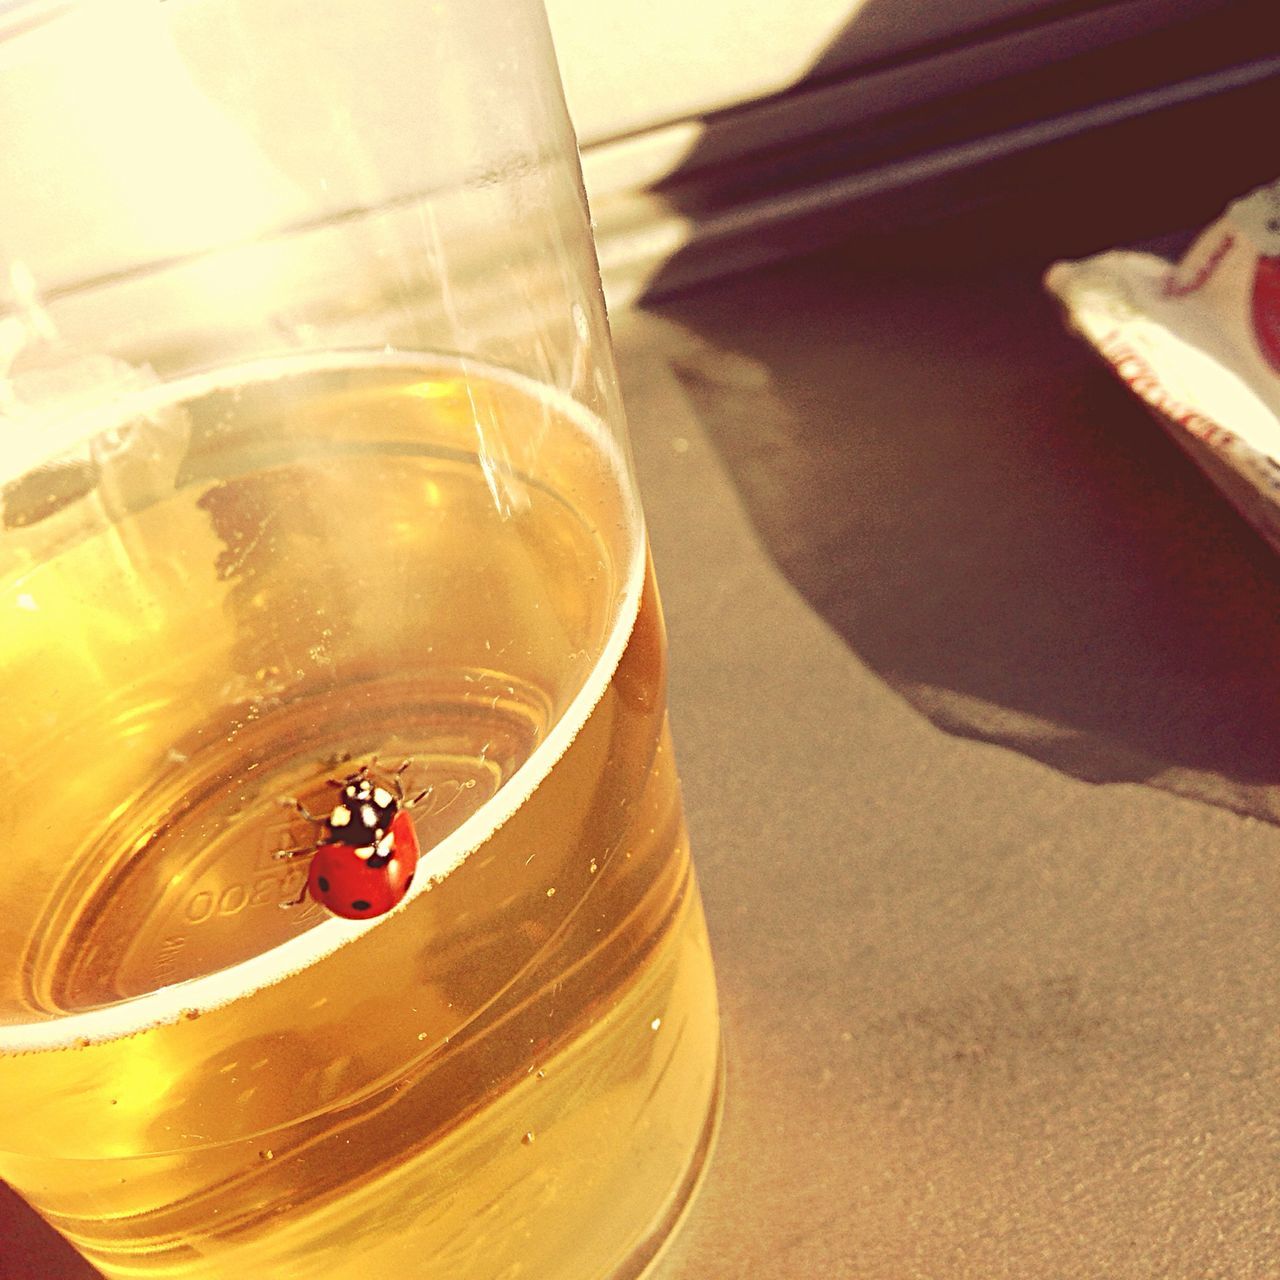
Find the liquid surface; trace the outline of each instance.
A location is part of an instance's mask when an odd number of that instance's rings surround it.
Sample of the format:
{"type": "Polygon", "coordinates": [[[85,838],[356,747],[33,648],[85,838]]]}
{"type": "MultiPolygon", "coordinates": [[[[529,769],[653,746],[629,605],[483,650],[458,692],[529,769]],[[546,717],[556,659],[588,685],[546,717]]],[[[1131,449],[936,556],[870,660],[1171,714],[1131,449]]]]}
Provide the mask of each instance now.
{"type": "Polygon", "coordinates": [[[37,802],[16,807],[0,900],[0,1064],[0,1170],[110,1275],[326,1275],[589,1276],[644,1249],[703,1149],[719,1075],[714,989],[665,728],[662,626],[651,582],[640,592],[638,529],[612,450],[594,424],[514,380],[439,364],[368,359],[223,376],[174,401],[156,398],[64,457],[0,489],[0,673],[9,721],[0,778],[37,802]],[[409,901],[372,924],[335,921],[314,904],[286,910],[307,869],[274,856],[315,838],[287,799],[323,811],[333,780],[372,760],[404,771],[424,860],[409,901]]]}

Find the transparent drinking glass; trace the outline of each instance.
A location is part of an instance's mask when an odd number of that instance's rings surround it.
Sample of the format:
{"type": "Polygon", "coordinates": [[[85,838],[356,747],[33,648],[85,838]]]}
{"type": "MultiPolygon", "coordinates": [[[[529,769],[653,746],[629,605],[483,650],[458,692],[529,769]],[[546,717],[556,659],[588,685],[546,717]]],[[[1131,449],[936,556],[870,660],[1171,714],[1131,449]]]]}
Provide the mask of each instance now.
{"type": "Polygon", "coordinates": [[[538,0],[92,0],[0,4],[0,789],[6,808],[0,906],[0,1173],[107,1276],[577,1278],[636,1275],[652,1257],[687,1198],[707,1151],[720,1091],[719,1040],[713,976],[667,732],[664,634],[632,475],[578,161],[538,0]]]}

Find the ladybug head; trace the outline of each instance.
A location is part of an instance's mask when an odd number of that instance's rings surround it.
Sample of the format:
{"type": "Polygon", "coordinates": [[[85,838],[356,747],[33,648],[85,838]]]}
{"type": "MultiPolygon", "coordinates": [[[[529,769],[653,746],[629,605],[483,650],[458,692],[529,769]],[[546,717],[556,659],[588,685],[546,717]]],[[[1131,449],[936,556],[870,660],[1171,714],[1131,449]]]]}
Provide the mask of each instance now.
{"type": "Polygon", "coordinates": [[[331,811],[326,821],[330,841],[359,849],[369,848],[377,854],[384,852],[380,846],[386,843],[391,824],[398,810],[397,800],[391,792],[362,775],[357,775],[343,784],[338,802],[331,811]]]}

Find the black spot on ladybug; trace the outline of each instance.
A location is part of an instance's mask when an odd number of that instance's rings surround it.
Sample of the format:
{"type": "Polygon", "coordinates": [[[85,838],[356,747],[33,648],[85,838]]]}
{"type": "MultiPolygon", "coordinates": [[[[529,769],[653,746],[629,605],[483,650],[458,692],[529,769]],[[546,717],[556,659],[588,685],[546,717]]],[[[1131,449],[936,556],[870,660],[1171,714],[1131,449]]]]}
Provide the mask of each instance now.
{"type": "Polygon", "coordinates": [[[358,911],[366,911],[370,909],[372,904],[366,900],[360,899],[352,901],[351,908],[358,911]]]}
{"type": "Polygon", "coordinates": [[[321,892],[327,893],[330,889],[330,884],[327,878],[323,876],[319,876],[317,879],[317,885],[321,892]]]}

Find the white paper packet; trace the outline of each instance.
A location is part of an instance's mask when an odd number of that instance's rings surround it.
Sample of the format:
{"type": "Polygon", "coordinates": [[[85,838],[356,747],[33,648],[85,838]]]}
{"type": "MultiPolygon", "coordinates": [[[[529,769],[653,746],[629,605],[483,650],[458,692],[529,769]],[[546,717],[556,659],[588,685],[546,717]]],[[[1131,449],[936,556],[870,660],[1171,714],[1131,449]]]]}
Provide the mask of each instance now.
{"type": "Polygon", "coordinates": [[[1203,231],[1177,265],[1148,253],[1114,250],[1082,261],[1054,263],[1045,276],[1046,287],[1061,302],[1070,324],[1088,341],[1263,536],[1280,552],[1280,179],[1232,203],[1219,220],[1203,231]]]}

